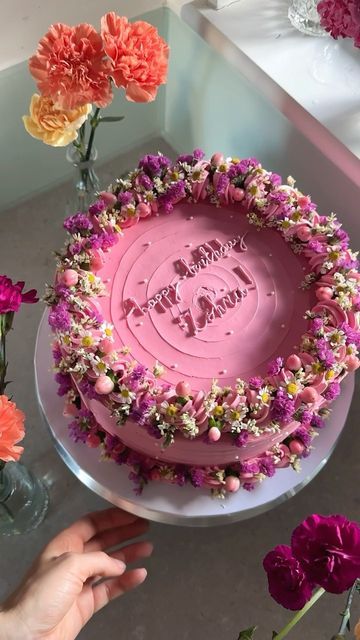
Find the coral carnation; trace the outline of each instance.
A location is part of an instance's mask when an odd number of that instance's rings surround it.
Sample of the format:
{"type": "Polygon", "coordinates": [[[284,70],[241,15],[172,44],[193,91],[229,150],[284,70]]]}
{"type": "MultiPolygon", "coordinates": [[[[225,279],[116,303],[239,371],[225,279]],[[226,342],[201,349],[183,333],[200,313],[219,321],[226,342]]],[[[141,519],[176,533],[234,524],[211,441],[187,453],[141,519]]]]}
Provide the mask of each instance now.
{"type": "Polygon", "coordinates": [[[23,451],[23,447],[17,445],[18,442],[22,440],[25,434],[24,425],[25,415],[16,407],[15,403],[11,402],[5,395],[0,395],[0,460],[6,462],[13,461],[17,461],[20,457],[23,451]]]}
{"type": "Polygon", "coordinates": [[[118,16],[113,11],[103,16],[101,23],[101,29],[105,50],[111,60],[112,66],[111,75],[117,87],[123,87],[126,92],[126,98],[131,101],[140,102],[148,102],[155,99],[158,87],[166,82],[167,74],[169,49],[167,44],[159,35],[155,27],[143,21],[129,23],[127,18],[118,16]]]}
{"type": "Polygon", "coordinates": [[[30,72],[36,80],[39,91],[44,95],[50,97],[58,108],[72,110],[91,102],[100,107],[105,107],[112,101],[112,94],[109,77],[110,67],[110,61],[105,58],[101,37],[90,24],[80,24],[74,27],[59,23],[50,27],[50,29],[40,41],[35,55],[30,58],[29,65],[30,72]]]}

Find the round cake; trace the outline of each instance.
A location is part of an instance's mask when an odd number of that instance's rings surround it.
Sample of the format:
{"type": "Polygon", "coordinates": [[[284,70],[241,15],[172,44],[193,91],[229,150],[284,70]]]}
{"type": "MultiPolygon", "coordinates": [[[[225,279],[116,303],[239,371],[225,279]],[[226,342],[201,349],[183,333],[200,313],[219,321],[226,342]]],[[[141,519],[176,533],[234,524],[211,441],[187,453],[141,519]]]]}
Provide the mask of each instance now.
{"type": "Polygon", "coordinates": [[[53,351],[60,395],[65,395],[65,414],[71,416],[70,436],[92,447],[101,447],[103,457],[128,465],[138,492],[150,481],[165,481],[182,485],[188,482],[195,487],[208,487],[222,496],[241,487],[250,490],[280,467],[299,466],[299,459],[310,454],[312,439],[324,424],[329,404],[340,394],[343,376],[359,367],[359,278],[357,256],[349,248],[347,235],[334,215],[320,216],[310,198],[299,191],[290,177],[284,185],[279,175],[265,170],[256,159],[225,158],[217,152],[207,161],[199,149],[180,157],[173,163],[162,154],[145,156],[134,171],[102,192],[86,213],[76,213],[64,222],[69,235],[65,248],[58,254],[55,284],[48,290],[49,322],[55,336],[53,351]]]}

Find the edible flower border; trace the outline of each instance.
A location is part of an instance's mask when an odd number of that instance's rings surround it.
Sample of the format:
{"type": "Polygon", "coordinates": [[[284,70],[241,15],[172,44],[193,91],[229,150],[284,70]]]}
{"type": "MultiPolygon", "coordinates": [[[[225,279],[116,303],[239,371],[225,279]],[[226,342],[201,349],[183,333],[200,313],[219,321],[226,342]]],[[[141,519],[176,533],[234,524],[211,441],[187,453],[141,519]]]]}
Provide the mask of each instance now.
{"type": "Polygon", "coordinates": [[[236,491],[241,485],[250,488],[267,475],[272,475],[276,466],[297,465],[298,458],[309,454],[312,440],[329,412],[328,405],[340,394],[340,382],[346,374],[358,368],[360,291],[357,255],[349,247],[349,238],[334,215],[320,215],[310,197],[300,192],[291,176],[285,185],[277,174],[266,171],[256,159],[225,158],[220,152],[205,161],[203,151],[195,150],[192,154],[179,156],[174,163],[161,154],[144,156],[136,169],[101,193],[87,213],[78,213],[66,219],[64,225],[69,237],[63,250],[57,254],[57,272],[55,284],[48,288],[46,299],[50,306],[49,323],[56,337],[53,350],[60,395],[65,395],[68,413],[78,412],[72,424],[72,436],[93,446],[101,445],[109,458],[113,456],[107,445],[110,438],[80,403],[78,389],[85,396],[98,399],[110,409],[120,427],[130,417],[166,446],[171,446],[175,437],[202,438],[211,445],[226,433],[232,436],[234,446],[242,447],[262,435],[281,432],[289,423],[295,423],[290,436],[254,461],[240,462],[224,468],[198,469],[152,461],[121,446],[121,428],[118,442],[111,441],[120,461],[129,464],[140,488],[150,479],[165,479],[181,484],[187,480],[196,486],[215,486],[220,490],[236,491]],[[308,325],[297,349],[285,359],[281,355],[269,363],[266,377],[253,376],[247,381],[237,379],[234,387],[221,387],[216,380],[209,391],[192,393],[189,383],[182,381],[173,387],[160,379],[165,370],[157,361],[151,371],[132,359],[130,347],[114,350],[113,327],[99,314],[95,298],[107,294],[106,285],[97,274],[104,264],[105,257],[127,228],[150,216],[169,215],[176,204],[183,200],[192,203],[206,200],[219,208],[232,204],[257,230],[267,227],[278,231],[296,254],[303,254],[310,266],[300,286],[314,289],[317,302],[306,314],[308,325]]]}

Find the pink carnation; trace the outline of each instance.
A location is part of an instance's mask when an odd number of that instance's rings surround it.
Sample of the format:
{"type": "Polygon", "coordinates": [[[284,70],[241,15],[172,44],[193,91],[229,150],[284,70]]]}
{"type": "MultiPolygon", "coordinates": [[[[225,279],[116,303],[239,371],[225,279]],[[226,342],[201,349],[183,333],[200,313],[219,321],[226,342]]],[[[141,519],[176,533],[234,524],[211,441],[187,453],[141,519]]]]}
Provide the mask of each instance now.
{"type": "Polygon", "coordinates": [[[38,301],[36,289],[32,289],[25,293],[22,292],[25,284],[22,280],[14,284],[11,279],[4,275],[0,275],[0,314],[18,311],[22,303],[35,303],[38,301]]]}
{"type": "Polygon", "coordinates": [[[80,24],[74,27],[60,23],[50,26],[50,29],[40,41],[35,55],[30,58],[29,65],[30,71],[37,82],[38,89],[42,94],[51,98],[58,108],[72,110],[88,103],[93,103],[99,107],[105,107],[112,101],[112,94],[109,75],[110,69],[110,61],[106,59],[101,37],[90,24],[80,24]]]}
{"type": "Polygon", "coordinates": [[[290,547],[283,545],[278,545],[265,556],[263,563],[264,568],[267,574],[270,595],[280,604],[284,607],[293,610],[299,610],[311,599],[313,585],[311,584],[299,562],[293,555],[290,547]]]}
{"type": "Polygon", "coordinates": [[[169,49],[167,44],[160,36],[155,27],[143,21],[129,23],[126,17],[117,16],[113,11],[102,17],[101,24],[101,30],[105,51],[111,60],[112,68],[111,75],[117,87],[123,87],[126,92],[126,98],[131,101],[140,102],[148,102],[155,99],[159,85],[164,84],[167,78],[168,59],[169,49]]]}
{"type": "Polygon", "coordinates": [[[354,0],[321,0],[317,7],[320,17],[321,25],[336,39],[339,37],[349,37],[354,38],[355,45],[360,47],[360,4],[354,0]]]}

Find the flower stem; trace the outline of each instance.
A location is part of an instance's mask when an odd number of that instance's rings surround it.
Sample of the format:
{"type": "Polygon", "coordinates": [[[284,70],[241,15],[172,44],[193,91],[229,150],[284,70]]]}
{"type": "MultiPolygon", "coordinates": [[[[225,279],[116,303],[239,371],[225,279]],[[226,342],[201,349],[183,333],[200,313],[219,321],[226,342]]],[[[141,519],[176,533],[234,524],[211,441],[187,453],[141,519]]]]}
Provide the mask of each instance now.
{"type": "Polygon", "coordinates": [[[100,108],[96,108],[94,115],[91,119],[90,121],[91,127],[91,131],[90,135],[87,149],[85,159],[87,161],[90,159],[93,142],[96,128],[97,128],[99,121],[98,122],[98,117],[100,112],[100,108]]]}
{"type": "Polygon", "coordinates": [[[6,355],[6,329],[5,325],[6,321],[6,315],[1,313],[0,318],[0,396],[4,393],[6,387],[5,382],[7,368],[6,355]]]}
{"type": "Polygon", "coordinates": [[[325,589],[319,588],[313,595],[311,599],[307,602],[301,610],[297,612],[293,618],[290,621],[278,634],[274,636],[274,640],[282,640],[300,620],[308,611],[319,599],[325,592],[325,589]]]}
{"type": "Polygon", "coordinates": [[[355,592],[360,584],[360,580],[357,579],[354,583],[348,594],[348,598],[347,598],[345,610],[341,613],[342,621],[338,632],[338,636],[344,636],[345,632],[346,632],[347,626],[350,620],[350,617],[352,602],[355,592]]]}

